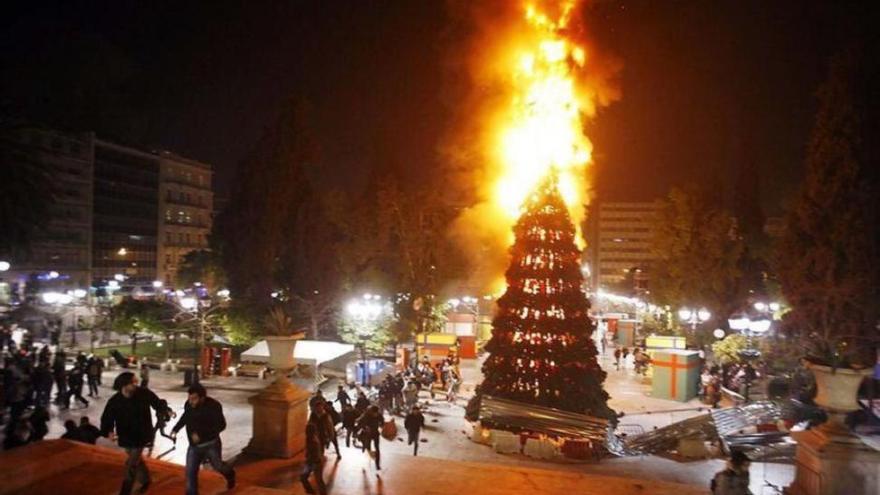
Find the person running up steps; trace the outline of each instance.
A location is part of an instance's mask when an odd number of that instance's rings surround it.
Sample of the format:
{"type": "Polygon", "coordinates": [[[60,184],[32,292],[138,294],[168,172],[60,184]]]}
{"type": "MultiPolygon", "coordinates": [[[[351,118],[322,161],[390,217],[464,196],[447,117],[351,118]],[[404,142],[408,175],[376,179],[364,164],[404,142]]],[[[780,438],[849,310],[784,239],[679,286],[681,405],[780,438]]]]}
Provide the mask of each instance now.
{"type": "Polygon", "coordinates": [[[176,442],[177,432],[185,426],[189,443],[186,458],[186,495],[198,495],[198,475],[200,467],[204,460],[208,461],[214,469],[223,475],[227,482],[227,489],[232,489],[236,483],[235,472],[231,466],[223,461],[221,456],[222,447],[219,435],[227,427],[221,404],[216,400],[208,396],[205,388],[200,384],[194,384],[188,388],[188,398],[184,406],[184,413],[172,429],[172,439],[176,442]]]}

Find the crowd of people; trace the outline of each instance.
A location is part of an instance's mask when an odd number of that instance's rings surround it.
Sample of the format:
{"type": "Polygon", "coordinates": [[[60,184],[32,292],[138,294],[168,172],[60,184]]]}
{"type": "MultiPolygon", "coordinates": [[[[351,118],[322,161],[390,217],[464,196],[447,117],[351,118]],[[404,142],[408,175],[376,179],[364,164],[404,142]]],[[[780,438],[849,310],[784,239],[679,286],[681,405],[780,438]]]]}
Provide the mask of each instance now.
{"type": "MultiPolygon", "coordinates": [[[[339,386],[333,399],[326,399],[319,389],[309,402],[310,413],[306,428],[306,461],[300,478],[307,493],[315,493],[309,479],[313,477],[320,493],[326,493],[322,472],[326,460],[325,451],[332,446],[337,459],[341,459],[340,436],[344,435],[346,447],[354,447],[369,453],[377,470],[381,470],[381,437],[390,441],[398,438],[394,415],[402,416],[407,442],[417,456],[425,422],[424,409],[427,404],[419,404],[419,394],[426,390],[433,399],[439,391],[447,401],[455,402],[461,380],[457,358],[452,353],[434,365],[426,357],[401,372],[386,376],[376,389],[339,386]]],[[[133,371],[124,371],[117,376],[98,425],[93,424],[88,415],[65,420],[62,439],[92,444],[105,437],[125,450],[124,476],[120,493],[129,494],[139,484],[141,494],[150,486],[151,478],[143,454],[149,455],[158,431],[175,441],[179,432],[185,428],[189,444],[186,457],[186,494],[198,494],[198,469],[206,462],[224,476],[230,489],[235,485],[235,470],[222,460],[220,434],[226,427],[221,405],[199,383],[191,386],[181,415],[169,434],[165,434],[165,426],[176,413],[148,387],[149,369],[139,368],[133,371]]],[[[2,342],[3,361],[0,400],[0,416],[5,424],[3,449],[11,449],[44,439],[49,432],[50,404],[61,410],[90,407],[90,398],[99,398],[104,361],[95,356],[78,353],[71,360],[61,348],[53,352],[50,345],[24,345],[18,348],[10,338],[2,342]]]]}
{"type": "Polygon", "coordinates": [[[425,426],[424,406],[419,404],[419,395],[422,390],[429,390],[431,398],[435,398],[435,387],[446,391],[446,400],[454,403],[461,381],[457,359],[451,354],[434,366],[427,357],[402,372],[386,376],[379,385],[375,394],[370,390],[356,386],[352,388],[354,396],[341,384],[336,391],[336,397],[329,401],[319,389],[309,401],[310,413],[306,428],[306,457],[300,480],[307,493],[317,493],[310,480],[314,479],[318,494],[326,493],[323,471],[326,461],[325,451],[333,446],[337,460],[342,459],[337,438],[344,434],[346,447],[354,447],[370,454],[377,470],[381,470],[381,439],[394,440],[397,436],[397,426],[393,419],[395,415],[403,416],[403,425],[407,435],[407,444],[413,446],[413,455],[417,456],[422,432],[425,426]]]}
{"type": "Polygon", "coordinates": [[[78,405],[82,408],[89,407],[89,400],[82,395],[86,385],[89,397],[98,397],[104,363],[100,358],[80,352],[73,359],[72,367],[68,368],[68,357],[63,350],[58,349],[53,352],[49,345],[37,345],[25,340],[20,347],[10,338],[2,338],[0,342],[0,353],[3,357],[0,369],[0,421],[4,426],[4,449],[12,448],[43,439],[48,432],[47,425],[50,415],[50,405],[54,404],[61,410],[68,410],[78,405]]]}

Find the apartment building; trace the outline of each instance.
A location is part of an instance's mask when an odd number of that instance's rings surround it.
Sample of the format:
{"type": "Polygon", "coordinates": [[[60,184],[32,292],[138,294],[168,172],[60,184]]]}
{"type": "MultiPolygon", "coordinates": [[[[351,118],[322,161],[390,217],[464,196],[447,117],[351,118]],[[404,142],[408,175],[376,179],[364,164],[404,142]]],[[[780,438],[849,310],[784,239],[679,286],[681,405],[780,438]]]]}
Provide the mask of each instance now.
{"type": "Polygon", "coordinates": [[[214,203],[212,185],[212,169],[209,165],[182,157],[169,152],[160,152],[159,157],[159,207],[158,270],[157,279],[168,285],[173,285],[180,265],[185,255],[194,250],[207,249],[212,220],[214,203]]]}
{"type": "Polygon", "coordinates": [[[650,273],[650,266],[653,260],[651,245],[655,231],[655,222],[659,207],[659,202],[608,202],[596,201],[589,206],[586,236],[588,245],[585,255],[589,268],[589,282],[591,290],[623,288],[637,292],[647,289],[650,273]],[[621,287],[625,284],[632,284],[632,287],[621,287]]]}
{"type": "Polygon", "coordinates": [[[62,288],[87,287],[90,281],[92,221],[93,203],[92,179],[93,173],[93,135],[89,133],[76,134],[62,132],[40,127],[22,127],[6,130],[2,136],[4,166],[17,167],[32,167],[42,171],[47,179],[48,193],[54,199],[50,205],[46,224],[35,232],[28,248],[16,253],[10,270],[2,275],[7,280],[16,283],[25,282],[32,276],[46,285],[62,288]]]}
{"type": "Polygon", "coordinates": [[[92,133],[71,133],[31,126],[4,132],[2,137],[4,160],[13,166],[34,167],[45,172],[50,179],[54,199],[46,226],[38,231],[27,249],[8,260],[10,267],[0,275],[7,287],[40,281],[59,289],[81,289],[121,278],[123,286],[151,286],[156,279],[172,286],[180,261],[190,250],[206,248],[213,215],[212,169],[209,165],[165,151],[148,151],[98,138],[92,133]]]}

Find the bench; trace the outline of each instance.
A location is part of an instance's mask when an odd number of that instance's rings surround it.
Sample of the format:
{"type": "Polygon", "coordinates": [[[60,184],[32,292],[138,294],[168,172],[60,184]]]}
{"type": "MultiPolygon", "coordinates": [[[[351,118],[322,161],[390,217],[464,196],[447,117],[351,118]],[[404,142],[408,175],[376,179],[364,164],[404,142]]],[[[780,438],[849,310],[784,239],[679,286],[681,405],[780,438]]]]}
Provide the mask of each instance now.
{"type": "Polygon", "coordinates": [[[236,377],[241,376],[253,376],[261,379],[265,379],[267,371],[267,366],[259,363],[240,363],[232,369],[232,376],[236,377]]]}

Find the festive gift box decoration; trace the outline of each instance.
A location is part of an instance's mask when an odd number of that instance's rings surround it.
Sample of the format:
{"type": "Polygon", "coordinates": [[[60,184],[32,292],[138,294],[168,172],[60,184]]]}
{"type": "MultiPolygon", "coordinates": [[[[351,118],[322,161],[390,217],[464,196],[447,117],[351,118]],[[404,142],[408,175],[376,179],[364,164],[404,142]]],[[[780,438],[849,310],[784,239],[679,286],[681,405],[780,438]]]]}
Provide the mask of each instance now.
{"type": "Polygon", "coordinates": [[[501,430],[493,430],[492,435],[492,442],[495,451],[499,453],[521,453],[521,444],[520,435],[501,430]]]}
{"type": "Polygon", "coordinates": [[[696,396],[701,364],[701,360],[697,351],[691,351],[667,349],[654,351],[651,365],[653,369],[652,386],[652,396],[659,398],[670,399],[685,402],[696,396]]]}
{"type": "Polygon", "coordinates": [[[685,337],[679,336],[651,335],[646,338],[645,342],[646,348],[650,350],[669,349],[675,349],[684,350],[686,347],[685,337]]]}
{"type": "Polygon", "coordinates": [[[593,458],[596,454],[594,451],[594,447],[591,441],[586,439],[566,439],[563,444],[561,450],[565,457],[572,459],[585,460],[593,458]]]}

